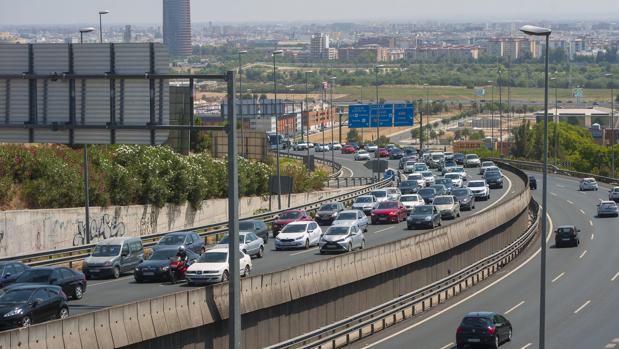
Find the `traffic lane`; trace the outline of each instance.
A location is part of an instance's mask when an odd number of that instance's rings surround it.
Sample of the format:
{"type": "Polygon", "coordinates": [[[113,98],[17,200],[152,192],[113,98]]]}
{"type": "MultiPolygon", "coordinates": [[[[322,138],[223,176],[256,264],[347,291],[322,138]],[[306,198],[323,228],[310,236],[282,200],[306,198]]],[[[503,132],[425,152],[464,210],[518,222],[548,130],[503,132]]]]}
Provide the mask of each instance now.
{"type": "MultiPolygon", "coordinates": [[[[372,170],[365,167],[366,161],[358,161],[354,160],[354,154],[342,154],[341,151],[335,151],[333,155],[333,159],[337,162],[346,167],[350,169],[353,173],[355,177],[371,177],[373,174],[372,170]]],[[[318,159],[323,159],[323,153],[324,155],[324,159],[331,160],[332,156],[330,151],[325,153],[319,152],[317,153],[310,149],[310,155],[314,155],[318,159]]],[[[397,169],[399,164],[399,160],[390,160],[386,158],[381,158],[388,161],[389,167],[397,169]]],[[[292,154],[307,156],[307,152],[303,151],[291,151],[292,154]]],[[[374,155],[372,152],[372,159],[374,159],[374,155]]]]}
{"type": "MultiPolygon", "coordinates": [[[[71,301],[71,313],[75,314],[114,305],[138,301],[150,297],[157,297],[184,289],[184,284],[171,285],[166,282],[136,284],[131,275],[115,280],[100,280],[89,282],[88,291],[81,301],[71,301]]],[[[274,239],[270,238],[265,249],[265,256],[261,259],[253,259],[254,274],[278,271],[329,257],[318,253],[318,249],[306,250],[274,251],[274,239]]],[[[405,223],[396,224],[369,225],[366,235],[366,246],[368,247],[409,237],[428,230],[407,230],[405,223]]],[[[456,223],[461,219],[477,213],[496,204],[501,197],[503,201],[512,197],[523,189],[524,183],[513,173],[505,172],[512,184],[512,188],[508,191],[508,185],[501,189],[493,189],[491,200],[478,202],[475,210],[462,212],[460,219],[442,221],[447,225],[456,223]]],[[[329,227],[322,227],[324,231],[329,227]]]]}

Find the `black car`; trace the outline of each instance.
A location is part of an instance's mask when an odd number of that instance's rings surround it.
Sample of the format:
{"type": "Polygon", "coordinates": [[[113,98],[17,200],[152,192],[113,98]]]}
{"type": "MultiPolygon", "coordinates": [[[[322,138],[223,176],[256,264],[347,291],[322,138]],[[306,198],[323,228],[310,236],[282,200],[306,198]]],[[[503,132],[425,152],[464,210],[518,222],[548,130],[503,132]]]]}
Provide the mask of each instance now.
{"type": "Polygon", "coordinates": [[[531,190],[536,190],[537,188],[537,184],[536,177],[532,176],[529,176],[529,186],[531,190]]]}
{"type": "Polygon", "coordinates": [[[73,299],[80,300],[86,291],[87,286],[87,282],[84,274],[66,267],[55,267],[40,267],[32,268],[24,272],[15,280],[15,284],[40,284],[55,285],[61,287],[64,293],[73,299]]]}
{"type": "Polygon", "coordinates": [[[406,147],[403,149],[405,156],[410,156],[415,155],[417,154],[417,150],[413,147],[406,147]]]}
{"type": "Polygon", "coordinates": [[[575,247],[579,245],[579,235],[580,229],[578,229],[574,226],[559,226],[555,232],[555,247],[560,247],[566,245],[574,246],[575,247]]]}
{"type": "Polygon", "coordinates": [[[26,270],[30,269],[30,267],[20,262],[14,261],[2,261],[0,264],[0,288],[8,285],[14,283],[17,278],[26,270]]]}
{"type": "Polygon", "coordinates": [[[445,186],[445,194],[449,194],[452,192],[453,188],[453,182],[451,179],[447,178],[440,178],[435,180],[435,184],[433,185],[438,185],[443,184],[441,185],[445,186]]]}
{"type": "Polygon", "coordinates": [[[499,348],[500,344],[507,341],[511,341],[513,332],[511,323],[503,316],[493,312],[473,312],[467,314],[462,320],[456,332],[456,341],[458,349],[463,349],[467,345],[488,345],[492,348],[499,348]]]}
{"type": "Polygon", "coordinates": [[[63,319],[69,317],[69,311],[67,303],[67,297],[60,286],[48,285],[35,285],[21,284],[19,285],[11,285],[0,291],[0,312],[3,316],[0,317],[0,330],[24,327],[54,319],[63,319]]]}
{"type": "Polygon", "coordinates": [[[434,184],[428,187],[430,188],[434,188],[436,192],[436,196],[443,195],[448,195],[447,188],[444,184],[434,184]]]}
{"type": "Polygon", "coordinates": [[[401,159],[404,155],[403,151],[401,149],[397,148],[391,148],[389,151],[389,159],[401,159]]]}
{"type": "Polygon", "coordinates": [[[405,180],[400,182],[400,184],[399,188],[401,192],[401,194],[412,194],[417,193],[418,189],[420,189],[416,180],[405,180]]]}
{"type": "Polygon", "coordinates": [[[175,232],[169,233],[163,236],[152,248],[154,250],[170,248],[174,248],[178,249],[180,246],[184,246],[186,250],[191,250],[196,253],[201,253],[205,251],[205,246],[204,239],[199,236],[196,231],[183,231],[179,232],[175,232]]]}
{"type": "Polygon", "coordinates": [[[422,188],[418,190],[417,194],[418,194],[423,198],[425,203],[427,204],[431,204],[434,198],[437,194],[436,189],[431,187],[425,187],[427,188],[422,188]]]}
{"type": "Polygon", "coordinates": [[[337,214],[345,209],[342,203],[338,202],[332,202],[330,203],[326,203],[321,206],[317,211],[315,217],[315,221],[320,225],[330,225],[337,216],[337,214]]]}
{"type": "Polygon", "coordinates": [[[456,188],[452,191],[452,195],[454,195],[460,204],[460,208],[463,210],[471,210],[475,208],[475,197],[472,191],[468,188],[456,188]]]}
{"type": "Polygon", "coordinates": [[[459,165],[464,165],[465,155],[462,153],[455,153],[453,156],[454,161],[459,165]]]}
{"type": "MultiPolygon", "coordinates": [[[[153,252],[149,258],[138,265],[134,271],[134,280],[139,283],[146,281],[162,281],[169,280],[170,275],[169,271],[170,259],[176,256],[178,250],[175,248],[169,248],[165,249],[161,249],[153,252]]],[[[186,250],[187,257],[190,264],[196,261],[200,256],[190,250],[186,250]]]]}
{"type": "Polygon", "coordinates": [[[265,244],[268,242],[268,237],[269,233],[268,228],[264,221],[258,220],[246,220],[239,222],[239,231],[244,232],[254,232],[257,236],[262,238],[265,244]]]}
{"type": "Polygon", "coordinates": [[[485,179],[487,183],[490,188],[503,188],[503,178],[502,174],[498,171],[487,171],[484,174],[483,178],[485,179]]]}
{"type": "Polygon", "coordinates": [[[419,206],[415,206],[407,218],[407,227],[409,230],[419,226],[424,226],[434,228],[441,225],[441,214],[435,206],[431,205],[421,205],[419,206]]]}

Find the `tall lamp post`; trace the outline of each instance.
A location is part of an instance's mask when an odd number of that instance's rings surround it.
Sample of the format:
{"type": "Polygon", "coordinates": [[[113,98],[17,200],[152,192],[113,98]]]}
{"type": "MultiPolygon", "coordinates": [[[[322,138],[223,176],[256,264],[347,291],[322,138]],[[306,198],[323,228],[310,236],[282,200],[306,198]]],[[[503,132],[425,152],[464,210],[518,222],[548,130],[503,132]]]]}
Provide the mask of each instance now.
{"type": "Polygon", "coordinates": [[[238,50],[238,69],[239,91],[238,90],[239,97],[239,101],[238,118],[241,123],[240,127],[241,141],[241,150],[240,155],[246,157],[247,155],[245,150],[246,146],[245,144],[244,129],[243,106],[242,78],[242,55],[246,54],[248,50],[238,50]]]}
{"type": "Polygon", "coordinates": [[[111,12],[108,10],[101,10],[98,12],[99,16],[99,29],[100,43],[103,43],[102,32],[102,16],[106,14],[108,14],[111,12]]]}
{"type": "MultiPolygon", "coordinates": [[[[309,113],[310,115],[308,96],[309,91],[308,86],[309,86],[308,75],[313,73],[313,71],[306,71],[305,74],[305,105],[307,120],[307,137],[306,141],[307,145],[308,169],[309,171],[309,162],[310,152],[309,148],[310,138],[310,121],[309,123],[310,117],[309,113]]],[[[301,130],[302,136],[303,138],[303,119],[302,117],[301,130]]]]}
{"type": "MultiPolygon", "coordinates": [[[[494,81],[492,80],[488,80],[487,83],[491,85],[491,109],[490,107],[491,113],[491,137],[492,141],[491,144],[493,147],[494,137],[494,81]]],[[[493,149],[494,151],[494,146],[493,149]]]]}
{"type": "Polygon", "coordinates": [[[329,78],[330,82],[330,105],[329,112],[331,123],[331,132],[332,140],[331,144],[332,162],[332,172],[335,172],[334,152],[335,152],[333,145],[335,144],[334,137],[334,124],[335,116],[333,112],[333,84],[334,84],[337,77],[333,76],[329,78]]]}
{"type": "Polygon", "coordinates": [[[500,141],[499,146],[500,146],[499,150],[499,154],[502,155],[503,153],[503,137],[502,139],[503,133],[502,117],[503,119],[502,110],[502,72],[499,68],[498,71],[498,76],[499,98],[499,106],[498,104],[499,110],[499,139],[500,141]]]}
{"type": "MultiPolygon", "coordinates": [[[[429,125],[430,106],[429,103],[430,86],[426,83],[423,84],[423,85],[426,90],[426,100],[425,104],[426,108],[426,117],[429,125]]],[[[429,138],[428,136],[428,143],[430,143],[429,138]]]]}
{"type": "MultiPolygon", "coordinates": [[[[88,147],[86,143],[83,146],[84,177],[85,204],[85,238],[86,244],[90,243],[90,232],[89,205],[89,182],[88,159],[88,147]]],[[[83,34],[88,33],[95,31],[94,27],[79,28],[80,36],[80,43],[83,43],[83,34]]]]}
{"type": "Polygon", "coordinates": [[[277,90],[276,67],[276,56],[281,54],[284,52],[281,50],[275,50],[272,52],[273,62],[273,75],[274,97],[274,112],[276,124],[276,166],[277,188],[277,192],[278,210],[281,210],[281,185],[280,162],[280,149],[279,120],[277,110],[278,110],[277,99],[277,90]]]}
{"type": "Polygon", "coordinates": [[[557,165],[558,163],[558,125],[559,121],[558,116],[558,79],[555,77],[551,77],[549,80],[554,82],[555,98],[555,109],[553,115],[554,131],[553,138],[554,147],[553,145],[554,157],[554,164],[557,165]]]}
{"type": "MultiPolygon", "coordinates": [[[[378,141],[380,136],[380,127],[379,129],[380,121],[380,114],[378,110],[379,101],[378,82],[378,73],[379,69],[383,67],[383,65],[374,65],[375,79],[375,83],[376,105],[376,127],[377,135],[376,140],[377,148],[375,154],[376,162],[376,166],[378,166],[379,161],[380,157],[380,151],[379,153],[380,146],[378,141]]],[[[376,171],[378,179],[380,180],[380,175],[379,171],[377,167],[376,171]]]]}
{"type": "Polygon", "coordinates": [[[423,150],[423,111],[421,105],[422,107],[423,99],[421,98],[417,100],[419,108],[418,106],[418,108],[420,117],[419,136],[419,142],[420,144],[419,151],[420,155],[422,150],[423,150]]]}
{"type": "Polygon", "coordinates": [[[528,35],[545,37],[545,66],[544,77],[545,81],[544,86],[544,123],[543,170],[542,216],[541,239],[540,238],[541,250],[540,297],[539,340],[538,349],[545,349],[545,323],[546,279],[546,245],[547,223],[547,192],[548,156],[548,68],[549,56],[548,52],[549,44],[549,38],[551,34],[551,29],[533,26],[529,25],[525,25],[519,30],[528,35]]]}
{"type": "Polygon", "coordinates": [[[615,179],[615,131],[614,108],[614,98],[615,100],[614,91],[614,87],[612,78],[614,74],[608,73],[604,75],[610,79],[610,84],[609,82],[611,94],[610,104],[611,108],[611,177],[615,179]]]}

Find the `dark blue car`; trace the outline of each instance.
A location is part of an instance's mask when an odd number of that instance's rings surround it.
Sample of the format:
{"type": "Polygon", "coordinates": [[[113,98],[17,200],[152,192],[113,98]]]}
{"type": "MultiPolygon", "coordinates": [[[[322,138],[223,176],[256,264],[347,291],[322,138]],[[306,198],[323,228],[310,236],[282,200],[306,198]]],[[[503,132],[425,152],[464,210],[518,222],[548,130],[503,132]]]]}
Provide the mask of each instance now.
{"type": "Polygon", "coordinates": [[[20,285],[12,285],[5,288],[0,294],[0,313],[4,315],[0,319],[0,330],[24,327],[54,319],[63,319],[69,317],[69,310],[67,302],[67,297],[61,287],[52,285],[39,285],[24,284],[20,285]]]}
{"type": "Polygon", "coordinates": [[[9,284],[12,284],[22,273],[30,268],[30,267],[20,262],[14,261],[2,261],[0,264],[0,287],[4,287],[9,284]]]}
{"type": "Polygon", "coordinates": [[[431,204],[433,200],[436,195],[436,191],[435,189],[430,187],[426,187],[426,188],[419,189],[417,193],[418,194],[422,197],[426,204],[431,204]]]}
{"type": "Polygon", "coordinates": [[[385,179],[393,179],[397,172],[396,171],[396,170],[389,168],[386,170],[385,171],[383,177],[385,179]]]}
{"type": "Polygon", "coordinates": [[[167,234],[162,237],[153,247],[153,251],[165,248],[167,249],[172,248],[178,249],[180,246],[184,246],[186,250],[190,250],[198,254],[204,252],[205,248],[204,240],[194,231],[184,231],[182,232],[176,232],[167,234]]]}
{"type": "MultiPolygon", "coordinates": [[[[139,283],[146,281],[164,281],[169,279],[170,273],[169,271],[170,259],[176,256],[177,252],[177,248],[164,248],[153,252],[149,258],[138,265],[134,271],[134,279],[139,283]]],[[[200,256],[190,250],[186,250],[188,260],[190,264],[196,261],[200,256]]]]}
{"type": "Polygon", "coordinates": [[[449,194],[452,192],[453,188],[453,182],[451,179],[447,178],[440,178],[435,180],[435,185],[439,185],[440,184],[444,185],[446,189],[446,192],[443,194],[449,194]]]}

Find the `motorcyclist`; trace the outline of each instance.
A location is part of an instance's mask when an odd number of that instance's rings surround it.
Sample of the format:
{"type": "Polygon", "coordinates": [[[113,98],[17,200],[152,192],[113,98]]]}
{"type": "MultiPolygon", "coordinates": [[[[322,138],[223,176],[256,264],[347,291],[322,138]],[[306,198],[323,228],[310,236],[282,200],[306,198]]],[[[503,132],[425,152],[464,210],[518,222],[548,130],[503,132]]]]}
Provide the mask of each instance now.
{"type": "Polygon", "coordinates": [[[176,256],[178,257],[180,261],[186,263],[188,258],[187,255],[186,251],[184,246],[180,246],[178,249],[176,256]]]}

